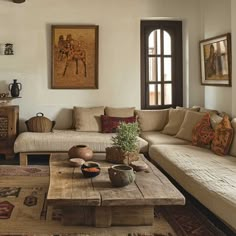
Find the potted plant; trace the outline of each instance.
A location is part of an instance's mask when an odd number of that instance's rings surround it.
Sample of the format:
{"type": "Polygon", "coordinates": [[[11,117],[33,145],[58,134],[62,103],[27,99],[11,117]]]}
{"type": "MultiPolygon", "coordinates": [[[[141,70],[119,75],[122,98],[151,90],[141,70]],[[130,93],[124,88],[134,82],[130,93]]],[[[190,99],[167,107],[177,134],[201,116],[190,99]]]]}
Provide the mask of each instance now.
{"type": "Polygon", "coordinates": [[[125,164],[129,164],[133,161],[135,161],[139,159],[139,148],[138,141],[139,129],[138,124],[137,122],[133,123],[127,123],[121,122],[118,127],[116,136],[112,137],[112,141],[113,143],[112,147],[110,147],[106,148],[106,160],[110,162],[120,164],[124,163],[125,164]]]}

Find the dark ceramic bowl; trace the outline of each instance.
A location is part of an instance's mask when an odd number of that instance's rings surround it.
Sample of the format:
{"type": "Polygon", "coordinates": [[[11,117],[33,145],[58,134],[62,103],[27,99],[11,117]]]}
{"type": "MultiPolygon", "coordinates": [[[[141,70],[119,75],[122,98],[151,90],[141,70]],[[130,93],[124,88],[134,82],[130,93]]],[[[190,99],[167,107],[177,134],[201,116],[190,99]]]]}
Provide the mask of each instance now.
{"type": "Polygon", "coordinates": [[[100,174],[100,165],[98,163],[94,162],[86,162],[81,166],[81,170],[85,178],[89,178],[94,177],[100,174]]]}

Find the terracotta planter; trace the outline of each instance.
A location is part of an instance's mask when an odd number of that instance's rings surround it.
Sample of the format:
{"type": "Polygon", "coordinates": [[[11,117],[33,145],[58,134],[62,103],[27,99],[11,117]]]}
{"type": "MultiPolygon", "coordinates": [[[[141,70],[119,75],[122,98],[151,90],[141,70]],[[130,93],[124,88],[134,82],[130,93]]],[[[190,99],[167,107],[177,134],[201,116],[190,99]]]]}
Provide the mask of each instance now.
{"type": "Polygon", "coordinates": [[[80,158],[86,161],[87,161],[91,160],[93,156],[93,152],[88,146],[84,145],[78,145],[71,147],[68,152],[69,158],[80,158]]]}
{"type": "Polygon", "coordinates": [[[137,151],[133,152],[125,152],[118,147],[110,147],[106,148],[106,161],[116,164],[125,164],[129,165],[132,161],[137,161],[139,158],[139,153],[137,151]]]}

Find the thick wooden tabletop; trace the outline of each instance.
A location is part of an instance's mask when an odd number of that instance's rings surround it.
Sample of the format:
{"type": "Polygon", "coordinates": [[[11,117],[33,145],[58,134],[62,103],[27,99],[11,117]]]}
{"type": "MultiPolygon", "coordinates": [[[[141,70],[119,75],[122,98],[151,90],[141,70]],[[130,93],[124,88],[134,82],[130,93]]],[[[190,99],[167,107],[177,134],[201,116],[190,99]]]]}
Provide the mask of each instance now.
{"type": "Polygon", "coordinates": [[[49,204],[63,206],[73,205],[78,206],[120,206],[143,205],[141,206],[150,205],[185,205],[185,198],[159,170],[142,155],[140,155],[140,158],[147,163],[149,168],[145,171],[140,172],[136,172],[136,178],[135,182],[127,186],[119,188],[112,187],[108,173],[108,169],[112,164],[105,161],[105,153],[95,153],[94,156],[93,161],[99,162],[101,169],[101,174],[93,178],[84,178],[80,169],[80,167],[71,167],[68,161],[68,154],[52,154],[50,158],[50,184],[47,199],[49,204]]]}

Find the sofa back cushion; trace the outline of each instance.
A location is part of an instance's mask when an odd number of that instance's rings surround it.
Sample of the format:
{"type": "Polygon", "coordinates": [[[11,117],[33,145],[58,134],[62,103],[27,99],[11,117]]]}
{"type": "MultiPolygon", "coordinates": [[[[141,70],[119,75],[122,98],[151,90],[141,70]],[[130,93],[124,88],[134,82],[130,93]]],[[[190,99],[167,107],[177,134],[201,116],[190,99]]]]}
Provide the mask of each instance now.
{"type": "Polygon", "coordinates": [[[231,125],[233,129],[233,133],[234,133],[232,142],[230,150],[230,155],[235,156],[236,158],[236,118],[233,118],[231,122],[231,125]]]}
{"type": "Polygon", "coordinates": [[[193,129],[192,136],[192,144],[196,146],[204,147],[208,147],[209,148],[212,141],[214,137],[215,133],[212,127],[211,128],[210,115],[209,113],[206,113],[202,118],[196,125],[193,129]]]}
{"type": "Polygon", "coordinates": [[[158,131],[162,130],[168,121],[169,109],[165,109],[163,110],[136,110],[135,112],[137,116],[137,120],[139,124],[141,131],[158,131]]]}
{"type": "Polygon", "coordinates": [[[215,136],[212,142],[211,146],[211,150],[215,153],[219,155],[227,155],[229,151],[230,147],[233,137],[233,129],[231,125],[231,123],[228,116],[226,115],[225,115],[220,123],[216,126],[215,131],[215,136]]]}
{"type": "Polygon", "coordinates": [[[106,107],[105,110],[105,115],[112,117],[133,117],[134,115],[134,113],[135,107],[130,107],[120,108],[110,107],[106,107]]]}
{"type": "Polygon", "coordinates": [[[74,107],[75,129],[78,131],[86,131],[97,132],[101,132],[101,115],[104,115],[104,107],[102,106],[98,107],[92,107],[88,108],[84,107],[74,107]]]}
{"type": "Polygon", "coordinates": [[[194,106],[190,108],[183,107],[177,106],[176,105],[176,109],[181,110],[187,110],[185,111],[189,110],[192,111],[196,111],[196,112],[200,111],[200,107],[198,106],[194,106]]]}
{"type": "Polygon", "coordinates": [[[176,135],[179,130],[181,125],[183,121],[185,116],[186,110],[178,109],[170,109],[169,112],[169,118],[168,122],[164,128],[162,132],[164,134],[172,135],[176,135]]]}
{"type": "Polygon", "coordinates": [[[222,121],[223,117],[222,117],[218,115],[213,113],[214,114],[210,114],[210,120],[212,128],[215,130],[217,125],[222,121]]]}
{"type": "Polygon", "coordinates": [[[177,134],[176,135],[177,138],[180,138],[191,142],[192,140],[192,131],[193,129],[196,125],[202,118],[205,114],[203,113],[192,111],[186,111],[186,114],[182,124],[177,134]]]}
{"type": "Polygon", "coordinates": [[[104,115],[101,116],[101,121],[102,133],[115,133],[117,128],[118,127],[120,122],[128,123],[132,123],[136,122],[136,118],[135,116],[127,117],[112,117],[104,115]]]}

